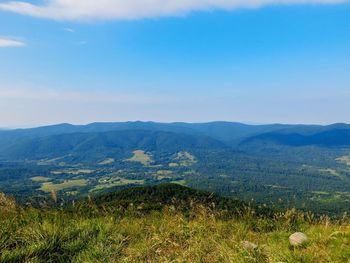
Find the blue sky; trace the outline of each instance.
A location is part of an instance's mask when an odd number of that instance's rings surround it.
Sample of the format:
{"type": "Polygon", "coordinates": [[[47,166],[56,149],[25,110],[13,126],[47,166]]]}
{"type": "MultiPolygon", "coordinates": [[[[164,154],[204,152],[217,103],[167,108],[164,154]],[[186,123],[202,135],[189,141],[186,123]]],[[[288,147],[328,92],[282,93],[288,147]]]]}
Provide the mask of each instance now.
{"type": "MultiPolygon", "coordinates": [[[[97,121],[151,120],[156,121],[185,121],[198,122],[218,120],[237,121],[256,123],[317,123],[350,122],[350,5],[346,0],[342,3],[297,4],[249,6],[197,7],[197,0],[194,5],[163,10],[151,9],[146,12],[138,11],[145,7],[133,6],[120,7],[124,13],[109,13],[107,9],[95,9],[83,17],[79,11],[82,6],[69,6],[57,10],[54,4],[34,12],[23,9],[8,10],[7,1],[0,1],[0,127],[29,126],[65,122],[82,123],[97,121]]],[[[35,7],[44,5],[41,1],[26,1],[35,7]]],[[[106,6],[112,0],[104,0],[106,6]]]]}

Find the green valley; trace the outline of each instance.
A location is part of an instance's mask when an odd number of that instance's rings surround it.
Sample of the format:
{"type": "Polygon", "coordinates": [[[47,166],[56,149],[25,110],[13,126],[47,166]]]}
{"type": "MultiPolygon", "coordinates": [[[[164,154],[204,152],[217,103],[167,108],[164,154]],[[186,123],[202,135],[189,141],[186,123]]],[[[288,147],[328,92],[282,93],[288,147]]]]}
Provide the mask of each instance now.
{"type": "Polygon", "coordinates": [[[232,123],[217,123],[197,124],[175,123],[171,124],[130,122],[126,123],[95,124],[93,129],[88,126],[64,126],[67,130],[54,126],[40,128],[40,134],[36,129],[0,131],[0,191],[16,197],[20,203],[40,203],[39,198],[50,198],[51,192],[55,191],[58,197],[67,202],[89,195],[93,195],[139,185],[150,185],[171,182],[218,193],[224,196],[232,196],[281,209],[296,208],[306,211],[310,210],[317,213],[335,216],[350,212],[350,170],[348,164],[348,157],[350,153],[350,126],[341,124],[328,126],[289,126],[277,125],[257,126],[232,123]]]}

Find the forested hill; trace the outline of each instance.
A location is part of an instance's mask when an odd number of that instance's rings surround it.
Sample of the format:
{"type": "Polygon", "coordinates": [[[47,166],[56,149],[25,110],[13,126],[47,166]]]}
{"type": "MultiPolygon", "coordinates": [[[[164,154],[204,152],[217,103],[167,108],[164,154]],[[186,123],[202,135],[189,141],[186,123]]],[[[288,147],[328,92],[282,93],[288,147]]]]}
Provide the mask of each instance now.
{"type": "Polygon", "coordinates": [[[223,197],[215,193],[194,189],[177,184],[168,184],[170,183],[151,186],[134,187],[121,190],[96,196],[93,200],[96,205],[113,208],[118,207],[128,208],[131,204],[139,209],[146,211],[160,210],[166,206],[174,205],[177,209],[187,211],[197,205],[204,205],[205,207],[214,209],[218,211],[225,211],[229,214],[242,214],[246,212],[250,209],[253,209],[257,215],[266,216],[270,216],[273,214],[273,210],[266,207],[249,204],[233,197],[223,197]]]}
{"type": "Polygon", "coordinates": [[[73,155],[79,157],[89,156],[90,159],[96,159],[111,156],[123,156],[133,150],[141,149],[147,151],[170,152],[174,153],[180,151],[194,149],[208,149],[227,148],[224,143],[212,138],[206,136],[198,135],[181,134],[172,132],[144,130],[123,130],[121,131],[114,131],[95,133],[70,133],[40,137],[32,138],[24,138],[13,141],[6,146],[0,148],[0,155],[4,158],[31,159],[38,159],[51,158],[68,155],[73,155]]]}
{"type": "Polygon", "coordinates": [[[308,135],[336,129],[350,129],[350,125],[341,123],[324,126],[320,125],[295,125],[279,124],[257,125],[251,125],[234,122],[220,122],[198,123],[184,123],[180,122],[172,123],[145,122],[137,121],[135,122],[122,122],[100,123],[93,123],[85,125],[60,124],[35,128],[7,130],[0,130],[0,145],[12,140],[23,138],[31,138],[70,133],[97,133],[110,131],[131,130],[140,130],[163,131],[178,133],[197,135],[205,135],[225,142],[238,141],[253,136],[276,131],[288,134],[295,133],[304,135],[308,135]]]}
{"type": "Polygon", "coordinates": [[[215,139],[227,142],[234,141],[238,141],[244,138],[266,132],[296,127],[304,127],[297,125],[284,125],[280,124],[264,125],[249,125],[240,123],[230,122],[191,123],[170,123],[142,122],[138,121],[136,122],[126,122],[104,123],[93,123],[85,125],[80,125],[62,124],[25,129],[5,130],[0,130],[0,146],[12,141],[24,138],[34,138],[60,134],[75,133],[97,133],[109,131],[134,130],[166,131],[170,132],[195,135],[209,136],[215,139]]]}
{"type": "Polygon", "coordinates": [[[30,159],[51,158],[71,154],[84,153],[88,149],[92,155],[98,152],[114,153],[118,150],[129,151],[133,149],[141,149],[151,151],[161,150],[171,152],[177,150],[194,149],[235,148],[240,145],[248,144],[254,146],[255,143],[276,144],[291,146],[299,146],[314,145],[328,147],[350,146],[350,125],[344,124],[335,124],[327,126],[311,125],[284,125],[280,124],[264,125],[249,125],[238,123],[223,122],[201,123],[166,123],[144,122],[126,122],[122,123],[94,123],[86,125],[78,125],[64,124],[28,129],[0,130],[0,156],[4,158],[19,158],[30,159]]]}
{"type": "Polygon", "coordinates": [[[308,135],[303,135],[302,132],[300,133],[275,132],[266,133],[255,136],[249,138],[244,140],[241,144],[253,144],[257,142],[264,142],[265,144],[272,143],[283,145],[292,146],[305,146],[312,145],[326,147],[345,147],[350,146],[350,129],[343,129],[335,128],[335,129],[319,132],[308,135]]]}

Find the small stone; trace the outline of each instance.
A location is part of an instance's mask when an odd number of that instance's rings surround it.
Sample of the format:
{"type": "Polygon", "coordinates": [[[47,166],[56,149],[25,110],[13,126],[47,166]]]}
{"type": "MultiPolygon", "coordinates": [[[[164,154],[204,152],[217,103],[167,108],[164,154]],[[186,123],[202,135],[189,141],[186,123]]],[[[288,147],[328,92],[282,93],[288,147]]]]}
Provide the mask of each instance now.
{"type": "Polygon", "coordinates": [[[306,243],[308,239],[306,235],[304,233],[300,232],[295,232],[297,233],[292,234],[289,238],[290,245],[295,246],[300,246],[306,243]]]}
{"type": "Polygon", "coordinates": [[[251,242],[247,241],[242,241],[241,244],[244,249],[249,250],[254,250],[258,248],[258,245],[255,244],[251,242]]]}

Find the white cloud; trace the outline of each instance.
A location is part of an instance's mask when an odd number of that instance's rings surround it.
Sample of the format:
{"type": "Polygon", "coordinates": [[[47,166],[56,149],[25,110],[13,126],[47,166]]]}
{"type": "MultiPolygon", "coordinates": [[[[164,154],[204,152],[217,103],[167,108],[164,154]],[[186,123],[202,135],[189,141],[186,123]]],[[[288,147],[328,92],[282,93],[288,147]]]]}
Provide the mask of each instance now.
{"type": "Polygon", "coordinates": [[[103,19],[136,19],[154,17],[183,15],[193,11],[202,11],[219,9],[226,10],[232,10],[238,8],[257,8],[265,5],[282,4],[334,4],[347,2],[350,0],[126,0],[47,0],[41,5],[37,5],[21,1],[11,1],[0,4],[0,10],[13,12],[36,17],[60,20],[80,20],[103,19]]]}
{"type": "Polygon", "coordinates": [[[17,40],[6,38],[0,38],[0,48],[3,47],[22,47],[26,45],[24,42],[17,40]]]}
{"type": "Polygon", "coordinates": [[[75,30],[71,28],[63,28],[63,30],[69,33],[75,33],[75,30]]]}

